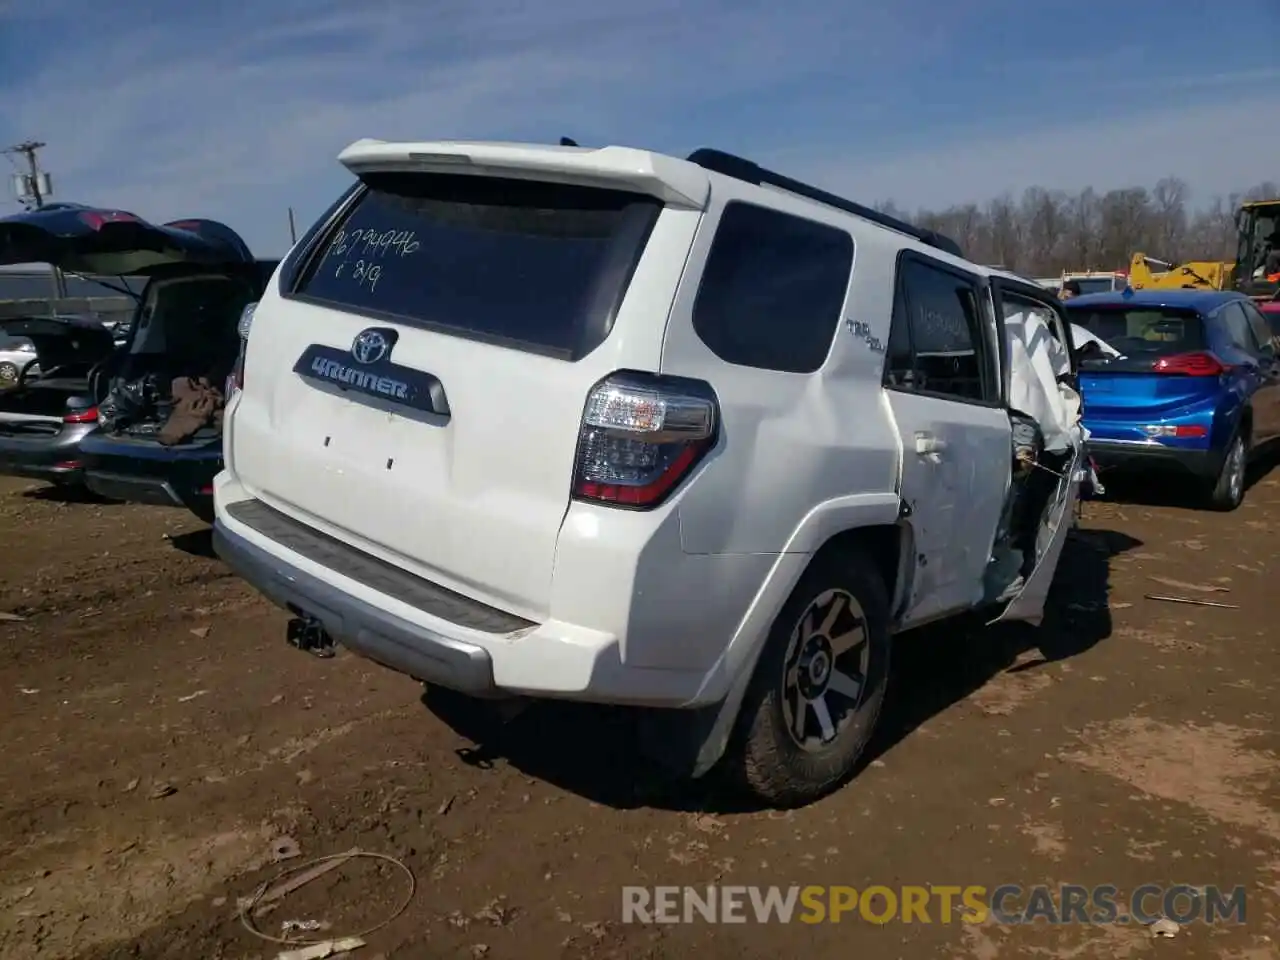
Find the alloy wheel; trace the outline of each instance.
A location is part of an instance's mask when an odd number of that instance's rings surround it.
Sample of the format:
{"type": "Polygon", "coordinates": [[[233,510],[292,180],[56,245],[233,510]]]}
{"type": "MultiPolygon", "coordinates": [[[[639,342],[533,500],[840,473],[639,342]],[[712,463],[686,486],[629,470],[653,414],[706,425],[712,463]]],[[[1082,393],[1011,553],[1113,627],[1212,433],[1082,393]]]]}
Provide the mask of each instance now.
{"type": "Polygon", "coordinates": [[[792,630],[786,656],[782,685],[782,708],[787,729],[795,743],[806,751],[817,752],[828,748],[853,719],[862,703],[868,674],[870,652],[863,609],[856,598],[847,591],[836,589],[819,593],[800,616],[792,630]]]}
{"type": "Polygon", "coordinates": [[[1242,499],[1246,468],[1245,464],[1246,458],[1243,440],[1237,439],[1233,444],[1229,454],[1228,469],[1230,495],[1233,503],[1242,499]]]}

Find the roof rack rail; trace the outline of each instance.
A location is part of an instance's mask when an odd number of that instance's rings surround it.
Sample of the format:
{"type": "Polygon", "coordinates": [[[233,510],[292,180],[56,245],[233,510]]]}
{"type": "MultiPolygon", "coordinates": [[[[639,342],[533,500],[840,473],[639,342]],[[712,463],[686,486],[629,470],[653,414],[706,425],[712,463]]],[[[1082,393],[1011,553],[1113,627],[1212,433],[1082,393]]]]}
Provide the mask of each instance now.
{"type": "Polygon", "coordinates": [[[885,227],[907,235],[954,256],[964,258],[964,252],[954,240],[937,232],[921,228],[836,195],[761,167],[753,161],[711,148],[701,148],[688,155],[687,160],[704,168],[748,183],[771,186],[853,214],[885,227]]]}

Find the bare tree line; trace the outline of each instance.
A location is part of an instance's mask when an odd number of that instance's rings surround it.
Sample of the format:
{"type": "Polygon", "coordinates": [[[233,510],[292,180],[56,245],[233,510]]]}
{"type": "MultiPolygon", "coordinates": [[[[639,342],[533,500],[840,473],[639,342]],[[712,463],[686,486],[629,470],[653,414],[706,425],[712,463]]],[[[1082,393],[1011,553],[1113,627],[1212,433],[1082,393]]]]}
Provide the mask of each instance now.
{"type": "Polygon", "coordinates": [[[1153,188],[1133,187],[1099,193],[1089,187],[1077,194],[1031,186],[1018,199],[1008,193],[982,205],[966,204],[938,211],[922,210],[912,215],[890,201],[876,205],[881,211],[947,235],[958,242],[972,261],[1001,266],[1031,276],[1055,276],[1064,270],[1126,268],[1134,251],[1171,262],[1195,260],[1234,260],[1237,252],[1235,212],[1243,200],[1280,198],[1280,187],[1269,181],[1242,192],[1214,198],[1206,207],[1192,209],[1188,183],[1170,176],[1159,181],[1153,188]]]}

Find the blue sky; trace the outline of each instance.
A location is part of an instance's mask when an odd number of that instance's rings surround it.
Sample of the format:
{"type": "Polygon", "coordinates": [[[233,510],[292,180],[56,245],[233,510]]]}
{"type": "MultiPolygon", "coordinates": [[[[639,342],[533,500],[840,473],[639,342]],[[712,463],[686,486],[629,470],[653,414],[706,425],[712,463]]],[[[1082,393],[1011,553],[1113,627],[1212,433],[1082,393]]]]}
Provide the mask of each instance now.
{"type": "MultiPolygon", "coordinates": [[[[575,139],[585,144],[619,143],[683,154],[705,144],[736,151],[869,203],[889,198],[908,208],[985,200],[1036,183],[1063,189],[1151,184],[1166,174],[1186,178],[1199,199],[1280,178],[1280,0],[1235,0],[1226,6],[1195,0],[965,0],[812,0],[790,4],[752,0],[361,0],[266,0],[184,5],[172,0],[43,0],[37,3],[0,0],[0,146],[30,137],[49,142],[42,160],[55,177],[56,198],[120,207],[154,220],[203,215],[228,222],[263,256],[282,253],[288,242],[286,207],[294,206],[302,230],[348,182],[335,154],[354,139],[575,139]]],[[[18,210],[3,195],[0,212],[18,210]]]]}

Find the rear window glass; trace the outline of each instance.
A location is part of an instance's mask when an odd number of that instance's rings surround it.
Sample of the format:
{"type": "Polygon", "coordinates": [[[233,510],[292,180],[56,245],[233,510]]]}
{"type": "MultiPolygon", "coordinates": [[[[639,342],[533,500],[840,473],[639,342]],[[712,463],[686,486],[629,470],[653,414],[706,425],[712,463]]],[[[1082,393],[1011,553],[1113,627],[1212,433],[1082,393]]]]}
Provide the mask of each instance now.
{"type": "Polygon", "coordinates": [[[693,325],[697,334],[716,355],[730,363],[785,372],[806,373],[816,371],[824,362],[840,319],[853,261],[853,239],[847,232],[797,216],[734,201],[725,207],[712,243],[693,310],[693,325]]]}
{"type": "Polygon", "coordinates": [[[624,191],[477,176],[396,173],[366,175],[366,190],[327,242],[321,255],[295,291],[363,314],[387,316],[445,331],[576,360],[606,337],[661,204],[656,199],[624,191]]]}
{"type": "Polygon", "coordinates": [[[1200,318],[1192,312],[1160,308],[1071,308],[1068,303],[1068,313],[1072,322],[1080,326],[1126,357],[1147,355],[1160,356],[1205,349],[1204,332],[1200,318]]]}
{"type": "Polygon", "coordinates": [[[1083,278],[1075,279],[1074,282],[1079,288],[1080,294],[1084,295],[1107,292],[1111,292],[1115,286],[1113,278],[1106,277],[1104,278],[1083,278]]]}

